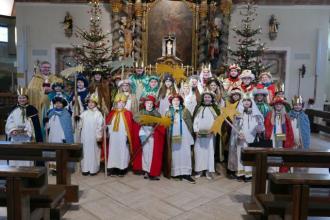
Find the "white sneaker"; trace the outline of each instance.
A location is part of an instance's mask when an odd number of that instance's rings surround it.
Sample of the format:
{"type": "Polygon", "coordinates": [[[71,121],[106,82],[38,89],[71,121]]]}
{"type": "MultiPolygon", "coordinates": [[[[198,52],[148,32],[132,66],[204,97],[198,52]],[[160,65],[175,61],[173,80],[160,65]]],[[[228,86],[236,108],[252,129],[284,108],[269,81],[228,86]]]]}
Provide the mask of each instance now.
{"type": "Polygon", "coordinates": [[[209,180],[213,180],[213,178],[214,178],[212,173],[210,172],[206,172],[206,178],[209,180]]]}
{"type": "Polygon", "coordinates": [[[202,175],[202,171],[198,172],[197,172],[195,176],[195,178],[200,178],[202,175]]]}

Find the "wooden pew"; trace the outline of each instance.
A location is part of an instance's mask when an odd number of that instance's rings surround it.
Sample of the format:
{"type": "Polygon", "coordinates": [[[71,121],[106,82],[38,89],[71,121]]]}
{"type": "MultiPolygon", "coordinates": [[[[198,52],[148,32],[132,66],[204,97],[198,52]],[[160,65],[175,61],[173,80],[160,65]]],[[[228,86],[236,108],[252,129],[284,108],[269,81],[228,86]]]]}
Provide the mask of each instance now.
{"type": "Polygon", "coordinates": [[[51,143],[13,143],[4,141],[0,141],[0,160],[17,160],[50,161],[56,161],[56,170],[57,168],[56,183],[58,185],[64,185],[66,193],[65,198],[68,203],[74,202],[78,202],[79,198],[79,189],[78,185],[71,185],[71,174],[68,169],[68,162],[79,162],[82,158],[82,144],[73,144],[51,143]],[[46,151],[53,152],[57,153],[55,157],[44,157],[42,153],[46,151]]]}
{"type": "Polygon", "coordinates": [[[311,127],[311,131],[317,133],[320,131],[321,131],[325,132],[329,134],[330,132],[330,126],[328,126],[330,119],[330,112],[317,110],[311,109],[306,109],[305,113],[308,115],[310,121],[311,127]],[[326,125],[319,124],[314,122],[314,117],[318,117],[321,118],[326,121],[326,125]]]}
{"type": "Polygon", "coordinates": [[[252,201],[244,204],[244,209],[250,214],[260,215],[262,212],[256,204],[255,199],[256,195],[265,194],[266,190],[267,173],[268,167],[288,166],[289,167],[307,167],[330,168],[330,148],[326,149],[294,149],[272,148],[254,148],[251,147],[242,149],[241,158],[242,161],[245,166],[253,166],[253,170],[252,187],[251,197],[252,201]],[[274,160],[275,157],[278,160],[274,160]]]}
{"type": "Polygon", "coordinates": [[[278,173],[269,175],[270,182],[290,188],[291,194],[274,194],[270,193],[256,195],[256,201],[258,205],[262,210],[263,215],[263,219],[267,219],[268,215],[277,215],[284,216],[285,219],[302,220],[306,220],[308,216],[330,216],[330,205],[329,190],[322,193],[317,193],[313,192],[312,187],[316,185],[319,186],[330,187],[330,175],[326,174],[312,174],[306,173],[302,174],[298,173],[278,173]]]}
{"type": "Polygon", "coordinates": [[[27,220],[31,219],[30,212],[30,196],[37,195],[42,193],[44,189],[44,185],[43,184],[37,187],[35,185],[32,189],[30,184],[31,180],[45,179],[46,171],[46,167],[16,167],[0,166],[0,178],[6,178],[6,186],[5,190],[7,207],[7,220],[27,220]]]}

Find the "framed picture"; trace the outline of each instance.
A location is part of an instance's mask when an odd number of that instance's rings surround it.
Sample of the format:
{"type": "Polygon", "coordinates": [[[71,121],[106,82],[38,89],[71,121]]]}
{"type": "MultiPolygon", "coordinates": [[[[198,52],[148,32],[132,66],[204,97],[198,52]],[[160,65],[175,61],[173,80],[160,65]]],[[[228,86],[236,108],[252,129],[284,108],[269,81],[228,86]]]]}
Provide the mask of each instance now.
{"type": "Polygon", "coordinates": [[[267,70],[268,72],[269,70],[273,77],[273,79],[276,83],[276,81],[281,81],[284,83],[285,83],[286,69],[286,62],[287,52],[285,51],[280,51],[268,50],[267,52],[266,50],[262,58],[262,63],[263,61],[264,66],[268,68],[267,70]]]}
{"type": "Polygon", "coordinates": [[[55,72],[58,73],[59,73],[67,68],[71,67],[76,66],[76,62],[74,58],[74,48],[70,47],[56,47],[55,50],[55,72]]]}

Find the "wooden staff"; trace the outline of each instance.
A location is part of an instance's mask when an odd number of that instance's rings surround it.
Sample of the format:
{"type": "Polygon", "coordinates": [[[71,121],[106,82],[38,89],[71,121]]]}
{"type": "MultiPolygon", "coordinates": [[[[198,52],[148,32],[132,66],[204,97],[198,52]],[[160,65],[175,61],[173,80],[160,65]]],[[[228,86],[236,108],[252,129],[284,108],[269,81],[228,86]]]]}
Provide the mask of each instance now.
{"type": "Polygon", "coordinates": [[[105,174],[105,178],[107,178],[107,153],[106,148],[107,144],[106,139],[106,122],[105,113],[103,113],[104,122],[103,131],[103,141],[104,145],[103,143],[104,157],[104,164],[105,174]]]}
{"type": "MultiPolygon", "coordinates": [[[[226,118],[225,117],[225,121],[233,130],[234,131],[239,135],[240,135],[240,133],[238,129],[226,118]]],[[[248,143],[245,138],[243,139],[246,144],[248,145],[248,143]]]]}

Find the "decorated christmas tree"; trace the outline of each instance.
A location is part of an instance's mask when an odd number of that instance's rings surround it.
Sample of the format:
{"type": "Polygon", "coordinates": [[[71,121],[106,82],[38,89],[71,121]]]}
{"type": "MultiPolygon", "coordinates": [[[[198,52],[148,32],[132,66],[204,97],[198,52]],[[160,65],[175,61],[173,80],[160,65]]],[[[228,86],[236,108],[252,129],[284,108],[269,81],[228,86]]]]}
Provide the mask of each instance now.
{"type": "Polygon", "coordinates": [[[90,22],[88,30],[77,27],[76,36],[82,40],[82,44],[78,45],[74,45],[75,51],[75,56],[78,62],[84,66],[86,72],[90,74],[96,69],[99,71],[105,72],[108,71],[108,63],[111,59],[112,53],[108,37],[111,34],[108,32],[104,33],[101,26],[101,18],[102,12],[100,6],[99,0],[93,0],[88,4],[90,4],[90,8],[88,12],[90,15],[90,22]]]}
{"type": "Polygon", "coordinates": [[[232,61],[236,63],[240,66],[242,70],[249,69],[257,76],[265,69],[262,63],[261,59],[265,49],[264,47],[265,43],[262,43],[260,39],[257,37],[261,32],[260,25],[258,28],[254,28],[254,22],[257,15],[256,11],[256,7],[252,1],[248,1],[246,5],[242,6],[242,10],[240,12],[241,17],[242,15],[241,23],[239,27],[234,26],[233,30],[237,36],[233,36],[237,41],[236,46],[237,44],[236,50],[229,49],[232,61]]]}

